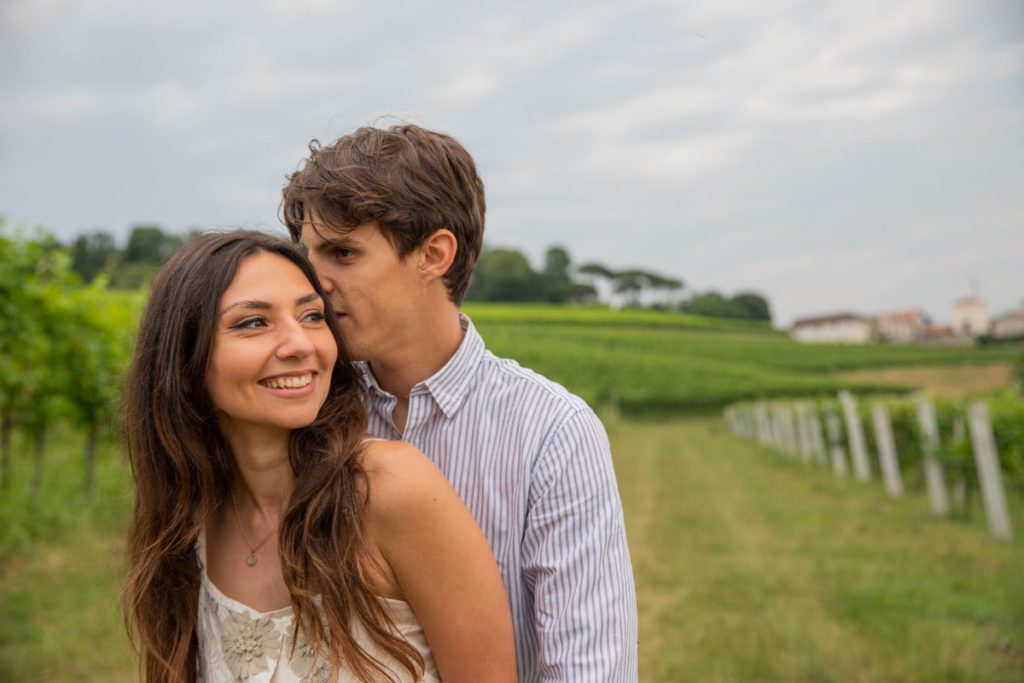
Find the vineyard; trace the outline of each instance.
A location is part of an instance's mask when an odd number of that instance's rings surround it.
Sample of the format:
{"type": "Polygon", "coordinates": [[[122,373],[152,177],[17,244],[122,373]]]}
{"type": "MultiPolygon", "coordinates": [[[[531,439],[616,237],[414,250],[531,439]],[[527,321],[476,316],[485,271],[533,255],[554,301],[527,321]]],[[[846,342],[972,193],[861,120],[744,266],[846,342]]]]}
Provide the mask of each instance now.
{"type": "MultiPolygon", "coordinates": [[[[887,405],[908,487],[920,487],[922,452],[911,399],[895,394],[893,384],[850,379],[851,371],[879,368],[1022,365],[1024,350],[1008,348],[946,349],[876,345],[852,346],[800,345],[764,324],[654,311],[532,305],[475,304],[465,307],[490,348],[562,383],[601,410],[641,418],[704,415],[688,423],[610,421],[611,433],[630,531],[642,614],[647,634],[683,634],[687,629],[657,607],[689,579],[696,594],[721,580],[723,558],[751,558],[745,522],[732,524],[737,511],[711,495],[712,483],[751,469],[743,503],[772,511],[783,537],[797,518],[787,511],[797,495],[808,496],[800,520],[819,519],[817,509],[841,503],[818,482],[810,495],[795,475],[760,464],[760,449],[725,434],[710,415],[735,402],[794,398],[833,411],[836,392],[844,388],[887,405]],[[732,555],[706,547],[716,534],[700,532],[706,506],[716,506],[713,518],[737,534],[732,555]],[[683,515],[691,548],[667,565],[656,556],[678,546],[683,515]],[[783,477],[790,492],[771,498],[764,477],[783,477]],[[708,484],[681,498],[676,490],[704,476],[708,484]],[[706,565],[704,575],[693,575],[694,563],[706,565]],[[665,507],[651,507],[652,490],[665,507]],[[686,499],[693,505],[673,512],[686,499]]],[[[94,668],[110,672],[110,680],[131,680],[127,644],[119,640],[112,650],[94,647],[118,626],[116,590],[123,571],[118,554],[131,501],[130,481],[120,442],[120,390],[145,292],[107,290],[103,279],[84,287],[69,269],[66,251],[46,235],[9,235],[0,228],[0,573],[8,587],[0,591],[0,607],[13,617],[0,623],[0,680],[27,680],[30,662],[54,662],[73,679],[94,668]],[[58,579],[72,591],[76,609],[68,611],[51,587],[58,579]]],[[[1016,506],[1024,489],[1024,404],[1012,388],[987,396],[1000,459],[1016,506]]],[[[969,496],[977,487],[966,441],[956,423],[964,405],[947,399],[936,403],[944,467],[969,496]]],[[[680,613],[705,619],[708,632],[686,635],[728,644],[738,631],[734,619],[758,621],[744,606],[723,617],[723,596],[712,595],[697,611],[680,603],[680,613]]],[[[945,542],[950,533],[964,537],[964,547],[975,547],[973,521],[957,527],[928,533],[920,573],[934,595],[944,595],[945,583],[927,583],[931,564],[944,561],[952,573],[962,564],[946,558],[945,542]]],[[[776,660],[774,648],[755,644],[745,663],[762,680],[809,680],[802,658],[776,660]]],[[[650,680],[679,680],[677,674],[701,656],[694,650],[681,659],[674,644],[658,647],[656,637],[646,649],[644,671],[661,672],[650,680]]],[[[996,611],[1006,600],[998,595],[990,601],[1000,621],[963,651],[978,654],[1021,616],[1012,610],[996,611]]],[[[850,589],[844,573],[860,571],[860,556],[849,555],[851,563],[822,585],[839,596],[850,589]]],[[[999,560],[999,577],[1020,565],[1012,551],[980,546],[999,560]]],[[[883,643],[889,638],[870,613],[857,627],[883,643]]],[[[835,654],[840,669],[857,672],[858,663],[842,661],[840,645],[822,642],[823,652],[835,654]]],[[[791,581],[800,586],[820,556],[815,548],[791,581]]],[[[882,532],[881,522],[855,541],[870,550],[882,532]]],[[[880,669],[877,680],[904,680],[894,653],[892,668],[880,669]]],[[[858,508],[868,499],[848,490],[841,505],[858,508]]],[[[917,519],[911,500],[891,513],[917,519]]],[[[793,613],[793,624],[830,615],[793,613]]],[[[705,665],[711,681],[719,659],[712,656],[705,665]]],[[[888,582],[878,583],[879,600],[888,600],[888,582]]],[[[961,502],[964,513],[977,506],[977,497],[961,502]]],[[[868,401],[860,401],[861,421],[868,421],[868,401]]],[[[743,575],[753,581],[767,569],[758,568],[743,575]]],[[[949,632],[959,634],[963,621],[955,617],[949,632]]],[[[1016,661],[1014,651],[989,663],[1016,661]]],[[[777,543],[770,534],[761,540],[770,548],[777,543]]],[[[774,556],[763,567],[779,569],[774,556]]],[[[868,449],[877,448],[868,429],[868,449]]]]}
{"type": "MultiPolygon", "coordinates": [[[[846,388],[859,393],[893,389],[888,385],[852,381],[837,374],[854,369],[908,366],[1021,363],[1024,353],[1018,349],[945,349],[876,345],[854,346],[800,345],[765,324],[657,311],[534,305],[473,304],[465,309],[496,354],[513,358],[561,383],[593,404],[633,416],[664,416],[714,411],[731,402],[766,397],[824,395],[846,388]]],[[[34,462],[30,488],[34,498],[45,471],[47,434],[52,424],[68,425],[82,433],[86,491],[91,491],[96,448],[99,440],[118,434],[118,395],[144,293],[107,290],[102,276],[91,286],[82,286],[69,268],[67,252],[48,235],[8,235],[0,230],[0,490],[11,486],[12,434],[17,428],[31,444],[34,462]]]]}
{"type": "Polygon", "coordinates": [[[469,308],[468,311],[492,351],[517,360],[569,387],[593,404],[605,405],[614,399],[626,415],[676,415],[682,412],[713,411],[733,401],[770,396],[795,396],[832,393],[844,387],[862,393],[893,390],[891,385],[851,381],[835,374],[856,369],[902,366],[955,365],[979,365],[1022,362],[1024,351],[1008,349],[951,349],[879,345],[852,346],[799,344],[763,328],[755,332],[692,329],[685,320],[674,329],[669,323],[677,314],[642,311],[644,323],[607,322],[619,315],[629,321],[632,311],[604,311],[597,313],[584,309],[560,309],[560,322],[540,322],[559,311],[525,307],[523,320],[515,318],[516,307],[469,308]]]}

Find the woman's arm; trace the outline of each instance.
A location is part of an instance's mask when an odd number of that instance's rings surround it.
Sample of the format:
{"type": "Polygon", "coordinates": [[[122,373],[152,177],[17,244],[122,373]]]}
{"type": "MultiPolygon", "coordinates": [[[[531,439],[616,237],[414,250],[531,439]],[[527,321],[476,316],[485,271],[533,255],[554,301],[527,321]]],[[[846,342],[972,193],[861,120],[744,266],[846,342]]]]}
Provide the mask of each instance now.
{"type": "Polygon", "coordinates": [[[365,524],[368,540],[386,565],[383,583],[393,585],[412,608],[423,628],[442,679],[447,683],[516,682],[513,630],[508,602],[495,559],[486,540],[471,515],[438,468],[414,446],[395,441],[370,443],[364,451],[364,464],[369,480],[370,497],[365,524]]]}

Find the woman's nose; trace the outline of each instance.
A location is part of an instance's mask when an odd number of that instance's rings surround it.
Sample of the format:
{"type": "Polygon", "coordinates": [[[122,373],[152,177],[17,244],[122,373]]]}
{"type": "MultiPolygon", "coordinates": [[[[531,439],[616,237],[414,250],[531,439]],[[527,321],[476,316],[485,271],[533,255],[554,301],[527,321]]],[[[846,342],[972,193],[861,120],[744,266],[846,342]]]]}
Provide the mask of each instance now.
{"type": "Polygon", "coordinates": [[[286,325],[281,331],[281,337],[277,349],[277,355],[282,358],[293,357],[303,357],[311,354],[315,351],[315,347],[306,330],[296,320],[286,325]]]}

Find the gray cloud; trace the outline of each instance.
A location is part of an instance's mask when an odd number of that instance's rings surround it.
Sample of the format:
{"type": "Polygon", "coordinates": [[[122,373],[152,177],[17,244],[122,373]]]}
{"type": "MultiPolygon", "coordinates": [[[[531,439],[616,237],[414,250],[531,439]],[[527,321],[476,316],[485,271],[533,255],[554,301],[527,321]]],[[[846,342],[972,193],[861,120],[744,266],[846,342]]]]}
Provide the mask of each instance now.
{"type": "Polygon", "coordinates": [[[175,230],[194,225],[275,226],[279,189],[313,137],[328,139],[389,114],[454,133],[474,152],[488,185],[490,242],[523,248],[537,260],[549,243],[567,244],[576,260],[602,260],[613,266],[643,265],[681,276],[695,288],[760,289],[770,296],[783,323],[798,315],[845,308],[869,312],[920,304],[940,319],[975,278],[995,310],[1019,304],[1024,292],[1016,261],[1024,254],[1022,85],[1024,81],[1024,13],[1017,2],[965,3],[946,1],[698,2],[461,4],[416,2],[373,4],[275,0],[243,3],[8,0],[0,9],[0,210],[14,220],[44,224],[64,236],[100,225],[119,232],[136,222],[155,221],[175,230]]]}

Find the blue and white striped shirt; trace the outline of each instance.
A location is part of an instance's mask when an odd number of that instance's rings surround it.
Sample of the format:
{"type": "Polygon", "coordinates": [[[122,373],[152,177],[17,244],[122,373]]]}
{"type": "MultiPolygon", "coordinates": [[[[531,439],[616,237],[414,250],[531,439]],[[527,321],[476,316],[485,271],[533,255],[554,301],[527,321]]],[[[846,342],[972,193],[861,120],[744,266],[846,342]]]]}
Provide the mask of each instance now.
{"type": "Polygon", "coordinates": [[[446,475],[483,530],[498,561],[510,602],[515,632],[519,680],[525,682],[631,682],[637,680],[637,624],[635,591],[621,507],[605,428],[584,401],[544,377],[489,352],[469,319],[463,315],[464,338],[457,352],[441,370],[412,388],[404,434],[396,429],[390,416],[398,399],[380,388],[366,364],[361,362],[368,388],[370,434],[392,439],[403,439],[425,452],[446,475]]]}

